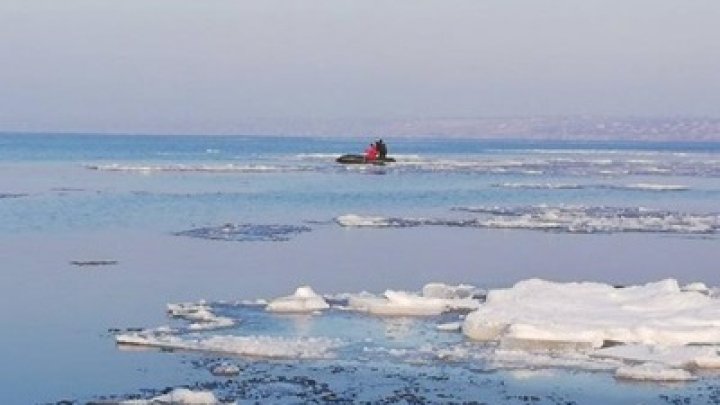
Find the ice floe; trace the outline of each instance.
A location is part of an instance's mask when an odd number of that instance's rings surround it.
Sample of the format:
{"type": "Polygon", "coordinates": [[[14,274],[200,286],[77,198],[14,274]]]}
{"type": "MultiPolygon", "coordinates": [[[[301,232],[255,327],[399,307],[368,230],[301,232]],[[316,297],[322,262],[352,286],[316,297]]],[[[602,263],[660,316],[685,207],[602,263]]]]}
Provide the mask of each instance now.
{"type": "Polygon", "coordinates": [[[488,215],[477,220],[477,226],[492,228],[530,229],[553,230],[575,233],[612,232],[649,232],[672,233],[714,233],[720,228],[720,214],[693,214],[674,211],[656,210],[640,207],[605,207],[569,206],[540,206],[510,207],[459,207],[454,210],[488,215]]]}
{"type": "Polygon", "coordinates": [[[689,381],[697,379],[691,373],[684,369],[672,368],[657,364],[648,363],[639,365],[627,365],[618,368],[615,373],[615,377],[619,379],[635,380],[640,381],[655,381],[678,382],[689,381]]]}
{"type": "Polygon", "coordinates": [[[497,341],[499,346],[492,359],[501,363],[508,353],[519,356],[554,353],[556,358],[566,358],[570,352],[588,364],[618,361],[616,376],[623,379],[666,381],[686,381],[694,378],[691,372],[698,368],[720,368],[720,301],[700,292],[683,290],[675,280],[670,279],[643,285],[619,288],[599,283],[557,283],[535,279],[521,281],[511,288],[490,291],[485,302],[478,310],[467,315],[462,327],[463,333],[471,339],[497,341]]]}
{"type": "Polygon", "coordinates": [[[306,226],[270,224],[233,224],[229,223],[219,226],[197,228],[174,233],[177,236],[186,236],[203,239],[229,241],[289,241],[290,237],[304,232],[308,232],[312,229],[306,226]]]}
{"type": "Polygon", "coordinates": [[[463,326],[463,332],[470,338],[484,340],[501,340],[509,338],[544,343],[560,342],[585,343],[594,348],[601,348],[606,341],[629,343],[680,345],[704,343],[709,344],[720,344],[720,301],[693,291],[682,291],[675,280],[670,279],[644,285],[618,289],[608,284],[594,283],[558,283],[535,279],[518,282],[513,288],[493,290],[488,293],[485,303],[476,311],[468,315],[463,326]]]}
{"type": "Polygon", "coordinates": [[[256,164],[235,164],[231,163],[225,164],[122,164],[115,163],[111,164],[94,165],[92,164],[84,165],[87,169],[100,171],[119,172],[154,173],[166,172],[205,173],[272,173],[295,172],[314,170],[313,167],[298,165],[256,164]]]}
{"type": "Polygon", "coordinates": [[[685,213],[676,211],[656,210],[640,207],[618,207],[548,206],[537,206],[503,207],[456,207],[452,209],[457,212],[464,212],[476,215],[472,218],[459,219],[427,218],[411,218],[368,216],[353,214],[342,215],[335,218],[336,222],[343,227],[396,228],[426,226],[468,227],[482,228],[539,230],[572,233],[605,233],[628,232],[691,234],[708,234],[717,233],[720,229],[720,215],[713,213],[701,214],[685,213]]]}
{"type": "Polygon", "coordinates": [[[689,187],[684,185],[663,184],[643,183],[639,183],[635,184],[630,184],[622,186],[619,186],[620,188],[649,191],[684,191],[689,190],[689,187]]]}
{"type": "Polygon", "coordinates": [[[632,184],[604,184],[600,183],[594,184],[551,183],[494,183],[492,187],[516,189],[541,190],[564,190],[587,189],[633,190],[642,191],[653,191],[657,192],[666,191],[686,191],[690,189],[689,186],[677,184],[638,183],[632,184]]]}
{"type": "Polygon", "coordinates": [[[119,404],[124,405],[195,405],[211,405],[222,404],[215,396],[213,392],[209,391],[194,391],[184,388],[176,388],[166,394],[161,395],[148,399],[138,399],[121,401],[119,404]]]}
{"type": "Polygon", "coordinates": [[[206,337],[185,337],[154,333],[141,332],[120,334],[115,337],[117,343],[123,345],[130,345],[160,348],[228,354],[252,357],[294,359],[321,359],[334,357],[333,351],[343,343],[338,339],[319,337],[301,337],[251,336],[217,335],[206,337]]]}
{"type": "Polygon", "coordinates": [[[684,285],[681,289],[684,291],[694,291],[702,293],[709,295],[710,294],[710,290],[705,283],[699,282],[695,282],[684,285]]]}
{"type": "Polygon", "coordinates": [[[236,322],[233,318],[218,316],[212,312],[212,309],[203,301],[197,303],[184,303],[168,304],[167,307],[168,314],[173,317],[184,319],[190,322],[187,328],[192,331],[212,330],[234,326],[236,322]]]}
{"type": "Polygon", "coordinates": [[[671,345],[673,346],[659,345],[627,344],[629,345],[620,345],[598,349],[592,353],[592,357],[599,358],[609,358],[621,360],[630,363],[655,363],[674,368],[692,369],[713,369],[720,368],[720,346],[714,345],[671,345]]]}
{"type": "Polygon", "coordinates": [[[414,316],[421,316],[438,315],[451,310],[470,310],[478,308],[482,294],[479,290],[472,286],[467,285],[451,286],[440,283],[432,283],[425,285],[421,294],[403,291],[386,290],[382,296],[365,293],[361,294],[350,295],[348,301],[348,307],[355,310],[377,315],[414,316]]]}
{"type": "Polygon", "coordinates": [[[319,295],[314,292],[310,286],[302,286],[297,288],[294,294],[289,296],[277,298],[269,302],[266,307],[266,310],[273,312],[288,312],[292,313],[309,312],[313,312],[328,309],[329,307],[328,303],[319,295]]]}
{"type": "Polygon", "coordinates": [[[504,188],[527,189],[545,189],[550,190],[557,189],[561,190],[568,189],[581,189],[587,187],[579,184],[547,183],[497,183],[491,185],[494,187],[504,188]]]}
{"type": "Polygon", "coordinates": [[[210,368],[211,375],[219,376],[234,376],[239,375],[241,369],[237,365],[225,362],[215,365],[210,368]]]}

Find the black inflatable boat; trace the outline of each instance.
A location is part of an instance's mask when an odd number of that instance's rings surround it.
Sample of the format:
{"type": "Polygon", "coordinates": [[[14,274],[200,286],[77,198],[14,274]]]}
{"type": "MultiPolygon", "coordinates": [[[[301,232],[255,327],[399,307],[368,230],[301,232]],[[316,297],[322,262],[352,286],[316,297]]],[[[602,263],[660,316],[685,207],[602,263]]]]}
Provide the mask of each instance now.
{"type": "Polygon", "coordinates": [[[382,165],[386,163],[389,163],[397,161],[393,158],[389,157],[383,158],[379,158],[375,160],[369,161],[366,160],[364,155],[352,154],[348,154],[338,157],[336,160],[337,163],[348,164],[369,164],[382,165]]]}

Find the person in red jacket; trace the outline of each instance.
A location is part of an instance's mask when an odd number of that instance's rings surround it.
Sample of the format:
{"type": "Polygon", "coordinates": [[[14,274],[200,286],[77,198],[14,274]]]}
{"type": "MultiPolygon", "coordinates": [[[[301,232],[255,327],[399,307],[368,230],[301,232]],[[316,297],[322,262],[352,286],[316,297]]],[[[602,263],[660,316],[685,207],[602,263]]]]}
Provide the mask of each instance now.
{"type": "Polygon", "coordinates": [[[374,161],[376,160],[378,155],[378,151],[375,144],[371,143],[367,149],[365,151],[365,160],[368,161],[374,161]]]}

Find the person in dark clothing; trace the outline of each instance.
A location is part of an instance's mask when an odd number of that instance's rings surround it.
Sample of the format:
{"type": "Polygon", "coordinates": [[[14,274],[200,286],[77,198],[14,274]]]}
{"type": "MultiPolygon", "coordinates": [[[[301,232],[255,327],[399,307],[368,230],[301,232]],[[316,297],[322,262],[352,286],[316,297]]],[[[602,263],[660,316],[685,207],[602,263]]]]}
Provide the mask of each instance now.
{"type": "Polygon", "coordinates": [[[384,143],[382,139],[378,139],[376,143],[376,148],[378,152],[378,158],[381,159],[385,159],[387,155],[387,147],[385,143],[384,143]]]}

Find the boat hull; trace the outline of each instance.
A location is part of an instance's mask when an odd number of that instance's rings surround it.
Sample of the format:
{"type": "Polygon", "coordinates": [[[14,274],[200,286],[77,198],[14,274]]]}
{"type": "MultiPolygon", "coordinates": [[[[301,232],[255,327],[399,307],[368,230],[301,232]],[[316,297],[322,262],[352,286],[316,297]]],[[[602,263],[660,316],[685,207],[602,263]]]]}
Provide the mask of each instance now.
{"type": "Polygon", "coordinates": [[[379,158],[375,160],[371,161],[367,161],[363,155],[349,154],[339,156],[336,160],[337,163],[346,164],[371,164],[382,165],[382,164],[395,162],[394,158],[387,157],[382,159],[379,158]]]}

